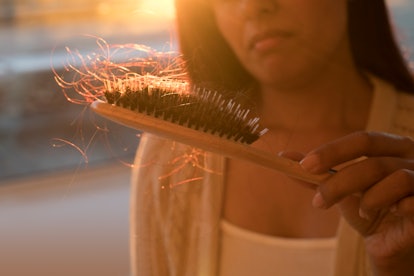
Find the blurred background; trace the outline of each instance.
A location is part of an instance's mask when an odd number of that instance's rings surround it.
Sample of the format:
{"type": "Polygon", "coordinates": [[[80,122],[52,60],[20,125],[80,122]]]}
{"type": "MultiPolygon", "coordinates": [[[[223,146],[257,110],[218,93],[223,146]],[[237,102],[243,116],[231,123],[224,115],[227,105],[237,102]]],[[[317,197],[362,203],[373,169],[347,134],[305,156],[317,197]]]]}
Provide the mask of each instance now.
{"type": "Polygon", "coordinates": [[[54,79],[51,66],[60,73],[66,57],[65,46],[85,52],[97,51],[96,39],[85,35],[101,37],[111,44],[138,43],[147,45],[159,50],[169,50],[173,48],[173,3],[169,0],[0,0],[0,276],[40,275],[44,276],[129,275],[128,220],[130,166],[139,140],[137,132],[100,119],[83,106],[69,103],[54,79]]]}
{"type": "MultiPolygon", "coordinates": [[[[65,57],[65,46],[91,51],[97,50],[96,40],[85,35],[101,37],[111,44],[136,43],[148,45],[158,50],[175,50],[173,5],[171,0],[0,0],[0,276],[41,275],[45,276],[88,275],[129,275],[128,226],[129,183],[130,167],[140,137],[137,132],[99,119],[83,106],[69,103],[54,80],[52,66],[59,72],[65,57]],[[105,125],[109,131],[104,131],[97,126],[105,125]]],[[[401,43],[411,61],[413,56],[410,48],[414,51],[414,2],[410,0],[389,0],[401,43]]]]}

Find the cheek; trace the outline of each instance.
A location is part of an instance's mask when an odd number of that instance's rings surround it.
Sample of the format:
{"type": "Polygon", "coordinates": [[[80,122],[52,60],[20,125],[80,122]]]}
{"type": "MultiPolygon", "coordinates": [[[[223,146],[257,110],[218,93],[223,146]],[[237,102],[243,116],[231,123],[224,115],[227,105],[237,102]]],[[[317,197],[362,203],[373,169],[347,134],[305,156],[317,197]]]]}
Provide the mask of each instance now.
{"type": "Polygon", "coordinates": [[[304,43],[317,51],[327,52],[328,53],[335,50],[337,46],[341,44],[347,38],[347,6],[346,1],[340,0],[317,0],[308,2],[317,3],[319,4],[312,8],[310,6],[307,10],[310,12],[305,13],[302,22],[298,17],[298,22],[301,22],[301,27],[304,31],[304,43]]]}
{"type": "Polygon", "coordinates": [[[291,47],[285,57],[289,56],[290,64],[285,66],[285,70],[289,68],[299,70],[306,70],[310,68],[317,70],[327,66],[333,63],[340,63],[344,62],[344,58],[348,58],[349,54],[348,42],[346,2],[342,0],[306,0],[308,4],[304,6],[303,10],[297,10],[291,13],[292,19],[298,31],[298,37],[292,41],[291,47]]]}

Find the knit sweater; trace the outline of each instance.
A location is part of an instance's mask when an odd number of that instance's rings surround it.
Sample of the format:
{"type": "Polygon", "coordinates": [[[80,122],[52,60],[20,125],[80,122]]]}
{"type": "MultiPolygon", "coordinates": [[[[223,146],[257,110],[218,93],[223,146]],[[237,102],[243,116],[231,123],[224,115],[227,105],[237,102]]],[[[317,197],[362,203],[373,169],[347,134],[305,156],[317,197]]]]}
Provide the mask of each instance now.
{"type": "MultiPolygon", "coordinates": [[[[143,134],[138,149],[132,176],[131,209],[130,217],[131,227],[131,259],[133,276],[217,276],[219,258],[220,230],[225,164],[225,158],[219,155],[207,152],[185,145],[148,134],[143,134]]],[[[414,95],[396,91],[391,85],[375,77],[370,77],[374,88],[374,94],[366,130],[387,132],[407,136],[414,136],[414,95]]],[[[338,231],[338,245],[335,260],[335,276],[368,276],[370,272],[364,249],[363,241],[359,234],[342,219],[338,231]]]]}

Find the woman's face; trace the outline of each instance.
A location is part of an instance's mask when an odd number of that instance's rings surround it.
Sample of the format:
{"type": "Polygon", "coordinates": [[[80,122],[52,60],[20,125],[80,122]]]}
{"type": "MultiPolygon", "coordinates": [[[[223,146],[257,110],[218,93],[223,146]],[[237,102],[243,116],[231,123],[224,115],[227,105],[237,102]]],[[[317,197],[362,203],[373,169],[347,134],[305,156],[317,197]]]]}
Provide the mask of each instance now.
{"type": "Polygon", "coordinates": [[[294,87],[309,82],[321,72],[333,66],[340,66],[351,58],[348,45],[347,28],[347,0],[211,0],[218,28],[245,68],[263,85],[271,85],[285,88],[294,87]]]}

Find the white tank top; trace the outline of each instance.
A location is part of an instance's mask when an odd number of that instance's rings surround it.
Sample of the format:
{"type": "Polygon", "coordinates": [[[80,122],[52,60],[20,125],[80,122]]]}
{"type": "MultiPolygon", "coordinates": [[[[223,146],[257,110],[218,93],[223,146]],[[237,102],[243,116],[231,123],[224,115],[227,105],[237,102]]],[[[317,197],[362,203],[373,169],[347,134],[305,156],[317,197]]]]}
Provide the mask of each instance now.
{"type": "Polygon", "coordinates": [[[222,221],[221,225],[222,229],[222,235],[220,257],[220,272],[219,276],[258,276],[311,276],[315,275],[319,276],[332,275],[334,266],[334,254],[336,246],[336,238],[319,238],[305,239],[285,238],[270,236],[250,231],[236,226],[226,221],[222,221]]]}

